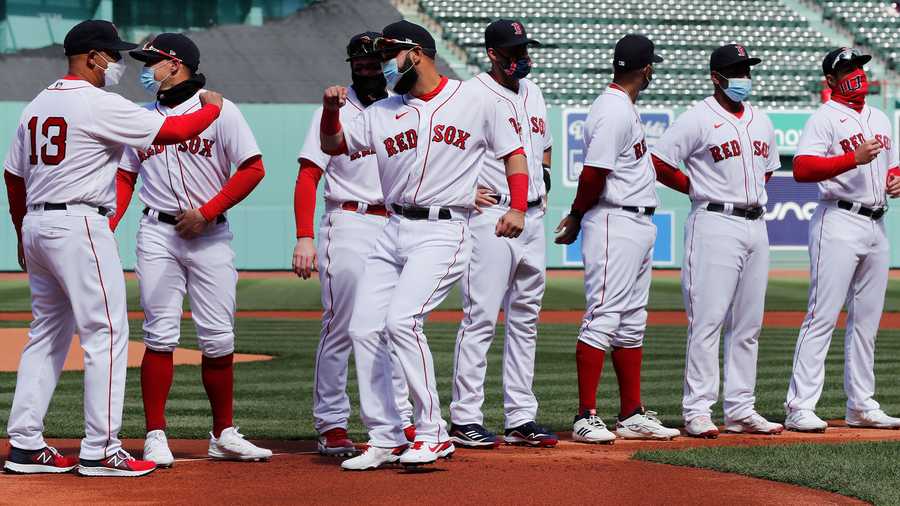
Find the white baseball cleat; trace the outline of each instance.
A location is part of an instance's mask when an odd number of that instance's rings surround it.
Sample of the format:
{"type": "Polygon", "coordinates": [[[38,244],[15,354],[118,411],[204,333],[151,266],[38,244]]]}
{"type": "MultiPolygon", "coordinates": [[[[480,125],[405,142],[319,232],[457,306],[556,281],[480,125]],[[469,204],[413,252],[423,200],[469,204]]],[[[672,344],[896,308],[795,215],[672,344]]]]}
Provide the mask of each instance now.
{"type": "Polygon", "coordinates": [[[820,433],[825,431],[827,427],[827,423],[819,418],[812,410],[792,410],[787,415],[784,426],[787,430],[799,432],[815,432],[820,433]]]}
{"type": "Polygon", "coordinates": [[[267,449],[261,448],[246,440],[243,435],[239,433],[237,427],[230,427],[222,431],[219,438],[215,438],[211,432],[208,453],[211,458],[219,460],[258,461],[271,459],[272,455],[272,451],[267,449]]]}
{"type": "Polygon", "coordinates": [[[848,427],[859,428],[896,429],[900,429],[900,418],[892,417],[888,415],[881,409],[877,409],[867,411],[847,410],[845,418],[848,427]]]}
{"type": "Polygon", "coordinates": [[[679,430],[664,427],[654,411],[646,411],[642,408],[624,420],[617,421],[615,432],[618,436],[624,439],[661,440],[671,440],[681,434],[679,430]]]}
{"type": "Polygon", "coordinates": [[[685,426],[685,432],[688,436],[700,438],[713,439],[717,438],[719,435],[719,431],[709,416],[701,415],[688,420],[685,426]]]}
{"type": "Polygon", "coordinates": [[[578,442],[596,444],[613,444],[617,436],[609,431],[600,417],[587,411],[579,415],[576,415],[573,425],[572,440],[578,442]]]}
{"type": "Polygon", "coordinates": [[[407,446],[402,446],[394,448],[385,448],[372,446],[368,446],[358,456],[345,460],[341,464],[341,468],[345,470],[354,471],[359,471],[375,469],[387,464],[392,464],[398,462],[400,458],[400,454],[407,446]]]}
{"type": "Polygon", "coordinates": [[[434,463],[439,458],[450,458],[455,451],[453,443],[449,441],[438,443],[433,443],[421,441],[415,441],[400,457],[399,462],[405,466],[416,466],[434,463]]]}
{"type": "Polygon", "coordinates": [[[157,467],[164,468],[172,467],[174,463],[174,457],[167,443],[167,438],[163,430],[154,430],[147,433],[144,441],[143,460],[155,462],[157,467]]]}
{"type": "Polygon", "coordinates": [[[783,433],[784,428],[781,424],[770,422],[756,412],[753,412],[751,415],[740,420],[730,420],[726,419],[725,432],[738,433],[775,435],[783,433]]]}

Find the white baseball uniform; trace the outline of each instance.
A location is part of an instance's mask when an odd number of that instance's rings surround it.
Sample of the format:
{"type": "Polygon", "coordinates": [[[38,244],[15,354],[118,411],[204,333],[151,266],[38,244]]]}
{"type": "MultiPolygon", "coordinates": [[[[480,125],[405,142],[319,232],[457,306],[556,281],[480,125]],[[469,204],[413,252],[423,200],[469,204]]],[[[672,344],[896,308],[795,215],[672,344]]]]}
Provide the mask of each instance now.
{"type": "Polygon", "coordinates": [[[726,420],[739,421],[754,413],[758,342],[763,319],[769,260],[769,245],[763,209],[767,202],[766,175],[781,167],[773,127],[767,115],[746,102],[740,118],[722,108],[714,97],[708,97],[682,114],[655,145],[653,154],[675,168],[683,161],[689,181],[692,210],[685,224],[685,254],[681,283],[689,323],[688,330],[682,416],[688,421],[699,416],[709,416],[719,394],[719,352],[720,330],[724,332],[724,383],[723,406],[726,420]],[[755,210],[750,219],[737,215],[743,211],[755,210]]]}
{"type": "Polygon", "coordinates": [[[469,219],[474,202],[477,179],[488,148],[499,158],[521,148],[521,141],[509,120],[512,113],[499,97],[494,99],[484,94],[479,83],[443,79],[440,91],[427,101],[408,95],[389,97],[373,104],[343,128],[349,153],[374,149],[386,205],[417,209],[428,219],[412,219],[398,213],[391,215],[368,258],[362,283],[368,289],[358,292],[350,325],[359,382],[361,414],[374,446],[395,447],[406,443],[392,390],[390,353],[387,342],[392,342],[404,372],[414,402],[417,440],[435,443],[449,440],[441,412],[432,356],[422,328],[426,315],[444,300],[454,283],[461,277],[471,252],[469,219]]]}
{"type": "Polygon", "coordinates": [[[518,94],[499,84],[486,72],[472,78],[488,97],[503,99],[513,111],[527,157],[529,172],[528,208],[524,233],[515,239],[496,237],[495,224],[509,209],[509,192],[503,160],[488,153],[477,186],[489,189],[500,198],[500,203],[471,218],[470,227],[473,237],[473,252],[461,281],[464,318],[457,335],[454,366],[453,400],[450,406],[451,421],[458,425],[483,423],[484,382],[487,368],[487,354],[492,341],[500,307],[504,310],[506,331],[504,340],[503,371],[505,426],[511,428],[536,419],[538,403],[532,389],[538,318],[545,286],[545,259],[544,208],[542,199],[546,196],[542,163],[544,151],[551,148],[552,140],[547,123],[546,106],[540,89],[528,79],[520,79],[518,94]]]}
{"type": "Polygon", "coordinates": [[[19,366],[16,390],[7,429],[12,446],[28,450],[44,448],[43,421],[74,334],[77,330],[85,356],[84,391],[85,438],[81,442],[80,458],[97,461],[118,452],[127,362],[128,323],[124,277],[116,243],[107,217],[115,208],[115,172],[125,146],[142,148],[151,144],[165,119],[81,79],[67,78],[56,81],[26,106],[4,165],[5,170],[25,179],[28,210],[23,227],[23,243],[32,297],[33,320],[19,366]],[[54,211],[44,204],[57,204],[54,211]]]}
{"type": "Polygon", "coordinates": [[[579,340],[591,346],[605,351],[611,348],[634,348],[642,346],[647,316],[646,310],[652,273],[652,251],[656,236],[656,227],[646,209],[658,206],[655,174],[646,145],[645,135],[638,111],[628,94],[616,87],[610,87],[593,102],[584,125],[584,135],[586,150],[584,165],[609,171],[599,203],[584,214],[581,223],[587,309],[580,329],[579,340]]]}
{"type": "Polygon", "coordinates": [[[809,240],[811,278],[808,312],[800,331],[794,356],[793,370],[785,405],[786,410],[814,410],[822,392],[825,372],[824,364],[838,316],[845,302],[849,313],[845,338],[844,388],[847,395],[847,409],[863,411],[878,409],[880,404],[873,399],[875,388],[874,361],[875,343],[888,282],[889,246],[883,219],[875,219],[859,214],[859,208],[880,209],[886,205],[885,185],[888,169],[898,166],[898,153],[893,145],[891,122],[882,111],[865,105],[860,113],[835,101],[827,101],[808,119],[799,142],[796,156],[808,155],[830,157],[852,152],[867,139],[878,139],[883,149],[873,161],[819,183],[820,202],[811,221],[809,240]],[[839,202],[851,203],[851,210],[840,209],[839,202]]]}
{"type": "MultiPolygon", "coordinates": [[[[188,293],[200,351],[206,356],[212,358],[230,355],[234,350],[234,318],[238,275],[234,265],[234,253],[230,244],[233,236],[226,220],[215,221],[195,239],[184,239],[177,234],[173,225],[159,220],[160,212],[172,216],[184,211],[200,207],[217,195],[231,175],[232,167],[261,154],[252,132],[239,110],[232,102],[225,99],[220,117],[201,134],[188,141],[169,146],[152,146],[147,149],[127,149],[119,168],[139,174],[142,181],[139,197],[147,210],[141,219],[137,240],[135,271],[139,281],[141,303],[145,316],[143,325],[145,346],[154,351],[173,352],[179,341],[184,296],[188,293]]],[[[172,108],[155,102],[144,107],[158,117],[188,114],[201,108],[199,95],[203,90],[172,108]]]]}
{"type": "MultiPolygon", "coordinates": [[[[324,196],[326,208],[320,225],[317,249],[323,311],[322,327],[316,358],[313,398],[313,413],[316,429],[320,434],[334,428],[348,428],[350,412],[350,400],[346,390],[348,365],[352,344],[348,330],[354,301],[364,273],[366,259],[387,221],[387,216],[367,212],[370,206],[384,206],[376,158],[370,149],[345,155],[332,156],[320,151],[319,128],[322,111],[320,107],[313,115],[305,140],[298,158],[312,162],[324,172],[324,196]],[[356,210],[343,209],[344,205],[354,203],[356,210]]],[[[404,423],[408,424],[413,414],[404,375],[393,353],[394,360],[393,379],[397,405],[404,423]]],[[[365,109],[353,89],[349,87],[346,105],[340,111],[342,123],[349,123],[365,109]]]]}

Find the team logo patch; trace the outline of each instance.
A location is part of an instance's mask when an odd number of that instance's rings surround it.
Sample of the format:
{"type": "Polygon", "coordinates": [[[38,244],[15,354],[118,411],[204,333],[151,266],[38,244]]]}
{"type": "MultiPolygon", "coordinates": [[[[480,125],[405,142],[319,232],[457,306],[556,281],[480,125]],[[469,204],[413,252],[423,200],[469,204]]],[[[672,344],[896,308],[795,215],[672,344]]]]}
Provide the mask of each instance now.
{"type": "Polygon", "coordinates": [[[843,80],[840,84],[841,90],[847,93],[858,90],[862,88],[862,76],[855,76],[855,77],[848,79],[843,80]]]}
{"type": "Polygon", "coordinates": [[[747,56],[746,50],[745,50],[744,46],[738,45],[734,45],[735,49],[737,50],[738,56],[745,57],[747,56]]]}
{"type": "Polygon", "coordinates": [[[522,35],[524,31],[522,26],[519,22],[514,22],[510,25],[513,27],[514,33],[516,35],[522,35]]]}

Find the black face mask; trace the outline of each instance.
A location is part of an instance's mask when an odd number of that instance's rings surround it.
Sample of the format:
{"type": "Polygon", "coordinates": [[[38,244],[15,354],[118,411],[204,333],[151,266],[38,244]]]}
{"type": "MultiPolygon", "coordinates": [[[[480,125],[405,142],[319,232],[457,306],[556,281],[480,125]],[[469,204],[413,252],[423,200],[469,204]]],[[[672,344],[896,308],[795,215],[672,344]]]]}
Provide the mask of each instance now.
{"type": "Polygon", "coordinates": [[[188,79],[168,89],[157,92],[157,99],[160,104],[169,107],[174,107],[182,103],[191,97],[207,84],[204,74],[196,73],[188,79]]]}
{"type": "Polygon", "coordinates": [[[400,69],[402,76],[394,87],[394,92],[402,95],[410,92],[416,83],[418,78],[417,71],[411,60],[407,58],[407,70],[400,69]]]}
{"type": "Polygon", "coordinates": [[[364,105],[367,106],[388,96],[386,88],[387,84],[383,73],[379,73],[374,76],[363,76],[355,73],[351,73],[352,81],[352,86],[357,96],[364,105]]]}
{"type": "Polygon", "coordinates": [[[644,77],[644,81],[640,89],[642,91],[646,90],[649,86],[652,81],[652,70],[649,74],[645,74],[644,77]]]}

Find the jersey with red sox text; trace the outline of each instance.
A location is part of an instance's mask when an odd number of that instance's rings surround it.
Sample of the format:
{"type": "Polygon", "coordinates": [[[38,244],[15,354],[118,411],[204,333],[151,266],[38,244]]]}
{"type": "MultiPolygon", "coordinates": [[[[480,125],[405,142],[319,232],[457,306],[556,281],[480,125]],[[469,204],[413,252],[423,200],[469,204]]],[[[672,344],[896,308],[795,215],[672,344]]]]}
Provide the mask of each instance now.
{"type": "Polygon", "coordinates": [[[722,108],[714,97],[707,97],[682,114],[654,146],[653,154],[671,166],[678,167],[680,162],[684,162],[690,182],[690,197],[693,202],[729,203],[748,208],[766,206],[765,174],[777,170],[780,166],[780,158],[776,145],[774,127],[766,114],[745,101],[743,113],[740,118],[722,108]]]}
{"type": "MultiPolygon", "coordinates": [[[[518,93],[499,84],[486,72],[472,78],[482,84],[486,94],[505,99],[516,116],[508,118],[519,133],[528,159],[529,177],[528,201],[534,201],[546,195],[543,176],[543,152],[552,147],[552,138],[547,121],[547,111],[545,102],[540,88],[528,79],[520,79],[518,93]]],[[[485,158],[485,164],[478,182],[478,186],[489,188],[499,194],[509,194],[504,162],[490,153],[485,158]]]]}
{"type": "MultiPolygon", "coordinates": [[[[377,168],[377,162],[374,150],[365,149],[346,155],[331,156],[321,151],[319,126],[323,107],[319,107],[315,112],[298,158],[310,161],[324,171],[324,199],[342,203],[351,201],[372,204],[381,204],[384,200],[377,168]]],[[[340,109],[340,117],[342,124],[347,125],[366,108],[359,100],[353,88],[348,88],[346,105],[340,109]]]]}
{"type": "MultiPolygon", "coordinates": [[[[142,180],[139,196],[144,205],[155,210],[173,214],[190,209],[197,209],[217,195],[231,175],[232,166],[238,166],[250,158],[261,154],[249,125],[235,104],[225,99],[219,117],[204,131],[195,138],[173,145],[158,145],[143,149],[127,149],[121,160],[120,168],[127,171],[139,173],[142,180]]],[[[191,113],[202,107],[199,97],[201,90],[188,100],[171,108],[156,102],[143,106],[158,118],[191,113]]]]}
{"type": "Polygon", "coordinates": [[[604,203],[619,206],[656,207],[658,202],[655,186],[656,180],[655,174],[647,147],[643,126],[638,111],[627,93],[618,88],[611,86],[593,102],[584,125],[584,139],[586,150],[584,165],[610,171],[600,200],[604,203]]]}
{"type": "Polygon", "coordinates": [[[4,164],[5,170],[25,179],[27,205],[46,203],[76,203],[115,208],[115,173],[125,147],[143,148],[150,145],[162,126],[164,118],[138,106],[117,94],[108,92],[80,79],[67,78],[58,80],[39,94],[23,111],[16,134],[4,164]]]}
{"type": "Polygon", "coordinates": [[[462,82],[450,79],[437,94],[426,102],[409,94],[389,97],[372,104],[352,121],[343,125],[348,152],[353,153],[366,150],[375,150],[385,202],[389,205],[440,206],[474,208],[476,182],[482,167],[482,160],[489,148],[499,159],[522,147],[520,138],[508,119],[514,114],[503,99],[486,95],[481,84],[475,81],[462,82]]]}
{"type": "Polygon", "coordinates": [[[808,155],[823,157],[839,156],[853,151],[867,140],[876,139],[883,149],[872,162],[858,166],[833,178],[818,183],[820,200],[846,200],[868,206],[877,207],[885,205],[885,190],[887,173],[889,169],[898,165],[898,154],[893,145],[891,124],[886,115],[880,110],[865,105],[860,113],[840,103],[830,100],[820,106],[807,122],[801,135],[795,156],[808,155]]]}

